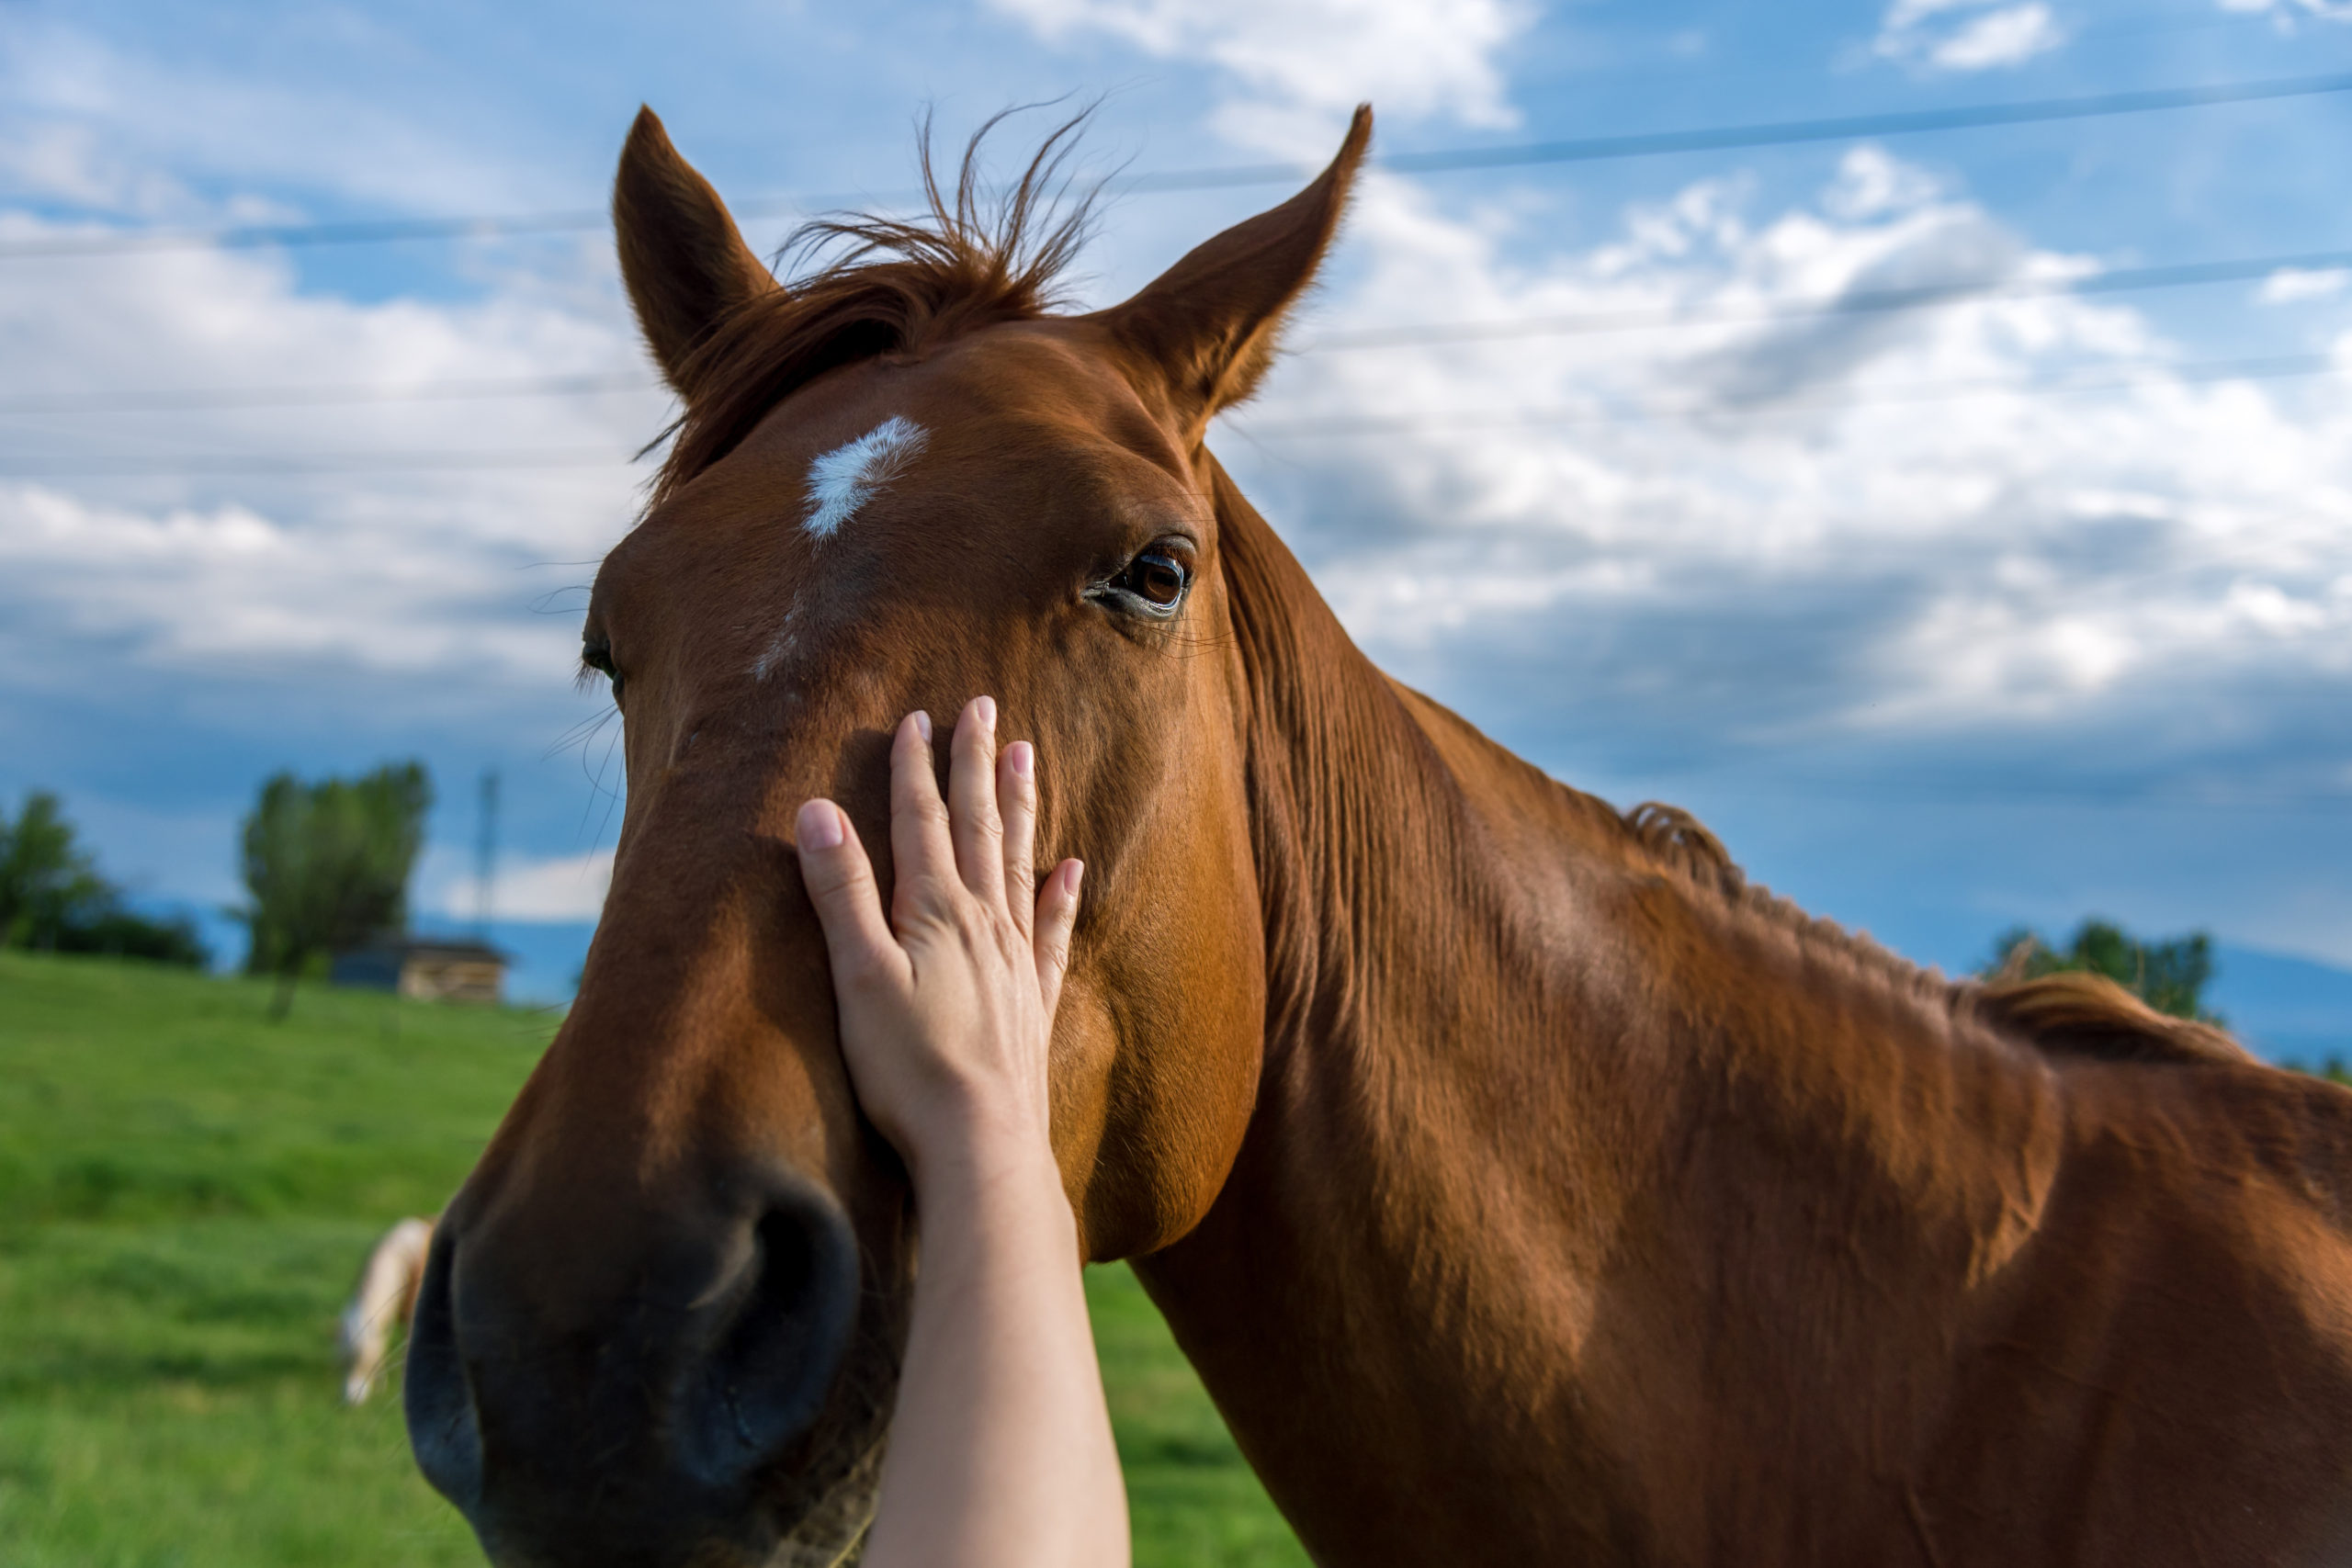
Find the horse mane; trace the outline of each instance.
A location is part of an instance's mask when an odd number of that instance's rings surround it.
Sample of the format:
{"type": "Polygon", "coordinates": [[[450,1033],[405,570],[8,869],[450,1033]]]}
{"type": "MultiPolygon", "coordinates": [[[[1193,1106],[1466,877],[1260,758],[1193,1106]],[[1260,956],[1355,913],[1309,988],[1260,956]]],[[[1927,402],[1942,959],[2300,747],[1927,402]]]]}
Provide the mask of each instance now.
{"type": "Polygon", "coordinates": [[[1978,1015],[2030,1039],[2047,1052],[2113,1060],[2160,1062],[2247,1063],[2252,1055],[2226,1032],[2211,1024],[2161,1013],[2110,978],[2084,972],[2063,972],[2028,980],[1991,980],[1975,987],[1978,1015]]]}
{"type": "Polygon", "coordinates": [[[991,194],[979,159],[985,140],[1013,109],[990,117],[966,144],[952,193],[943,188],[934,166],[929,118],[921,126],[918,149],[926,210],[911,220],[864,212],[824,216],[798,226],[778,253],[777,265],[797,260],[808,269],[751,299],[719,321],[675,378],[696,394],[664,434],[675,437],[651,488],[656,504],[731,451],[782,399],[834,367],[891,355],[916,354],[989,324],[1040,318],[1063,304],[1062,276],[1092,232],[1092,193],[1071,196],[1067,166],[1090,108],[1066,120],[1044,139],[1015,184],[991,194]]]}
{"type": "Polygon", "coordinates": [[[2165,1015],[2106,976],[2067,971],[2028,980],[2000,972],[1987,979],[1951,980],[1910,963],[1864,935],[1853,933],[1750,883],[1718,839],[1686,810],[1657,802],[1645,802],[1622,814],[1618,822],[1636,848],[1657,866],[1807,941],[1841,952],[1864,972],[1949,1008],[1955,1017],[1971,1017],[2051,1056],[2171,1064],[2245,1064],[2254,1058],[2224,1031],[2206,1022],[2165,1015]]]}

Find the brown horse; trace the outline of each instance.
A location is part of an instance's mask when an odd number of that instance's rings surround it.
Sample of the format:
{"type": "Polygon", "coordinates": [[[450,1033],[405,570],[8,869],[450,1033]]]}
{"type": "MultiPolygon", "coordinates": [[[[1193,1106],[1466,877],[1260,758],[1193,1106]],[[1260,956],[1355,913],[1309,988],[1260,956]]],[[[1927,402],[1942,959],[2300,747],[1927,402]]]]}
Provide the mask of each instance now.
{"type": "Polygon", "coordinates": [[[2157,1016],[2103,982],[1951,985],[1751,888],[1703,828],[1663,807],[1624,814],[1549,779],[1368,663],[1203,444],[1210,417],[1250,393],[1335,230],[1370,130],[1361,112],[1334,164],[1295,198],[1206,243],[1124,305],[1055,315],[1050,285],[1076,231],[1039,225],[1046,153],[990,229],[967,181],[923,222],[845,225],[860,252],[786,289],[648,113],[628,139],[614,202],[624,272],[645,333],[685,410],[648,513],[598,574],[584,643],[625,712],[628,796],[609,900],[574,1009],[436,1235],[407,1374],[417,1457],[505,1564],[829,1563],[850,1554],[867,1517],[917,1248],[904,1176],[857,1112],[838,1055],[828,967],[787,836],[803,798],[842,800],[887,872],[885,739],[899,715],[992,693],[1046,775],[1040,863],[1082,855],[1089,890],[1055,1042],[1055,1140],[1089,1258],[1132,1259],[1278,1504],[1323,1563],[2227,1563],[2344,1562],[2352,1550],[2352,1093],[2259,1066],[2217,1031],[2157,1016]]]}

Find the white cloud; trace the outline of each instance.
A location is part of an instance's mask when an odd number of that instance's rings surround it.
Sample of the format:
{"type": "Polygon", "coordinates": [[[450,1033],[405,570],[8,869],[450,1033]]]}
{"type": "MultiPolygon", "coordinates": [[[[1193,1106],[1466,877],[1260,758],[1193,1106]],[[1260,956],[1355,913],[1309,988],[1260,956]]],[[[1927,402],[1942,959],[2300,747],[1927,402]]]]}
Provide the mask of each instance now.
{"type": "Polygon", "coordinates": [[[153,168],[141,167],[120,159],[88,126],[48,120],[21,127],[12,135],[0,136],[0,169],[13,188],[89,209],[124,213],[158,214],[191,211],[198,204],[183,182],[153,168]]]}
{"type": "MultiPolygon", "coordinates": [[[[600,918],[612,874],[615,853],[609,849],[563,856],[503,863],[494,870],[492,881],[492,908],[495,921],[516,923],[562,923],[593,921],[600,918]]],[[[440,891],[424,900],[435,912],[454,920],[472,920],[481,909],[478,881],[470,874],[441,878],[440,891]]]]}
{"type": "Polygon", "coordinates": [[[1672,330],[1544,335],[1350,353],[1305,349],[1235,425],[1222,450],[1296,540],[1358,639],[1419,680],[1476,668],[1487,691],[1574,668],[1576,684],[1526,699],[1551,711],[1610,703],[1609,724],[1654,725],[1657,701],[1720,705],[1728,744],[2037,729],[2210,710],[2235,682],[2342,682],[2352,671],[2352,418],[2335,399],[2299,400],[2295,383],[2205,382],[2168,369],[2177,352],[2133,309],[2078,296],[1984,298],[1930,310],[1725,320],[1778,305],[1985,275],[2060,279],[2098,270],[2089,259],[2037,250],[1979,207],[1877,150],[1861,149],[1815,201],[1758,217],[1737,182],[1705,181],[1628,214],[1613,239],[1563,254],[1491,214],[1460,220],[1407,182],[1370,178],[1351,232],[1363,281],[1322,313],[1326,326],[1665,314],[1687,323],[1672,330]],[[1311,436],[1312,422],[1375,426],[1374,437],[1311,436]]]}
{"type": "Polygon", "coordinates": [[[2283,28],[2290,30],[2297,20],[2303,18],[2338,22],[2352,21],[2352,0],[2221,0],[2222,8],[2229,12],[2267,15],[2274,18],[2283,28]]]}
{"type": "Polygon", "coordinates": [[[2348,281],[2352,281],[2352,269],[2338,268],[2310,270],[2292,268],[2282,268],[2268,276],[2258,289],[2256,297],[2259,303],[2269,305],[2291,303],[2332,297],[2341,291],[2348,281]]]}
{"type": "MultiPolygon", "coordinates": [[[[660,422],[664,400],[650,389],[583,397],[478,397],[75,412],[72,399],[130,389],[445,387],[571,371],[630,373],[640,358],[610,288],[498,287],[472,302],[357,301],[303,291],[284,259],[255,253],[192,252],[13,265],[0,271],[0,355],[16,411],[0,413],[0,619],[16,678],[86,679],[90,646],[145,668],[195,675],[277,663],[461,679],[469,688],[544,685],[565,671],[572,626],[527,607],[553,583],[526,569],[563,561],[571,581],[621,533],[636,500],[628,455],[660,422]],[[246,457],[359,463],[358,470],[318,477],[205,479],[206,465],[246,457]],[[384,452],[555,463],[504,469],[367,468],[384,452]],[[91,477],[123,466],[155,477],[91,477]]],[[[12,235],[58,231],[17,214],[0,223],[12,235]]]]}
{"type": "Polygon", "coordinates": [[[1841,161],[1836,177],[1823,193],[1822,207],[1830,218],[1857,223],[1899,209],[1923,208],[1941,194],[1939,183],[1925,171],[1898,160],[1876,146],[1864,145],[1849,151],[1841,161]]]}
{"type": "MultiPolygon", "coordinates": [[[[28,12],[9,18],[0,58],[0,164],[20,192],[143,219],[257,220],[293,214],[282,202],[255,200],[249,193],[266,186],[436,213],[547,204],[546,193],[527,187],[496,148],[463,136],[468,107],[428,114],[322,83],[311,72],[259,69],[222,74],[198,61],[153,55],[85,25],[28,12]],[[198,187],[225,177],[236,191],[219,199],[198,195],[198,187]]],[[[363,15],[345,9],[313,25],[341,30],[353,58],[377,48],[396,54],[404,46],[363,15]]]]}
{"type": "Polygon", "coordinates": [[[2007,5],[1998,0],[1894,0],[1884,15],[1871,51],[1882,58],[1936,71],[1963,73],[2017,66],[2064,45],[2064,34],[2050,7],[2040,0],[2007,5]]]}
{"type": "Polygon", "coordinates": [[[1504,127],[1517,122],[1496,56],[1534,20],[1533,7],[1519,0],[991,0],[1050,43],[1090,33],[1116,39],[1158,58],[1199,60],[1227,73],[1238,91],[1219,110],[1220,127],[1238,141],[1294,152],[1328,151],[1329,125],[1358,102],[1370,100],[1390,117],[1408,119],[1442,116],[1476,126],[1504,127]]]}
{"type": "MultiPolygon", "coordinates": [[[[493,684],[561,670],[571,641],[568,627],[531,625],[492,597],[481,551],[420,547],[401,518],[385,513],[345,526],[288,526],[236,502],[154,512],[105,505],[38,485],[0,486],[0,556],[16,585],[0,598],[93,641],[127,643],[139,661],[187,673],[252,670],[274,660],[356,666],[396,674],[458,674],[493,684]]],[[[19,675],[41,660],[19,648],[19,675]]]]}

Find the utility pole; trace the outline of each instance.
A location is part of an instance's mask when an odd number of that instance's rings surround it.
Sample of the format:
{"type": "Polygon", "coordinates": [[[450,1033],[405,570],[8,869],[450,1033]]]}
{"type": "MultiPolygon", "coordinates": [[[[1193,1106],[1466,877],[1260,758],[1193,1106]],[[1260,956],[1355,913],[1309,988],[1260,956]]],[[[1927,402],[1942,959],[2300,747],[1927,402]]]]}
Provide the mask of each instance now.
{"type": "Polygon", "coordinates": [[[489,940],[493,911],[493,896],[500,779],[496,769],[485,770],[480,782],[479,830],[476,863],[476,933],[485,941],[489,940]]]}

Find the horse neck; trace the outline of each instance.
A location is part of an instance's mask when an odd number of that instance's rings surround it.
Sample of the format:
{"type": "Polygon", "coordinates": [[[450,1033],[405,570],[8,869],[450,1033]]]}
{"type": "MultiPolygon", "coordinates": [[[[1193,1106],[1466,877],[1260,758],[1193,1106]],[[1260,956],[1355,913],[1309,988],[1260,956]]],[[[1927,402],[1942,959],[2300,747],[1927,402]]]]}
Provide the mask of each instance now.
{"type": "MultiPolygon", "coordinates": [[[[1951,1179],[1944,1148],[2045,1113],[2003,1054],[1931,1048],[1954,1028],[1949,991],[1892,960],[1665,867],[1612,810],[1549,779],[1374,669],[1352,646],[1288,553],[1225,480],[1220,546],[1248,692],[1249,773],[1267,959],[1267,1026],[1258,1109],[1225,1190],[1192,1236],[1136,1266],[1261,1475],[1317,1554],[1344,1561],[1441,1560],[1476,1493],[1522,1517],[1530,1474],[1566,1504],[1513,1549],[1577,1550],[1647,1534],[1663,1503],[1626,1479],[1627,1425],[1672,1419],[1660,1382],[1701,1358],[1670,1332],[1736,1307],[1724,1293],[1850,1268],[1849,1257],[1759,1256],[1747,1280],[1721,1260],[1755,1242],[1709,1196],[1770,1181],[1773,1157],[1801,1148],[1816,1166],[1817,1191],[1891,1194],[1894,1256],[1951,1251],[1951,1228],[1980,1240],[2014,1207],[1999,1179],[1951,1179]],[[1736,1153],[1709,1141],[1736,1120],[1736,1153]]],[[[1752,1190],[1746,1215],[1782,1196],[1801,1212],[1815,1193],[1752,1190]]]]}
{"type": "Polygon", "coordinates": [[[1437,705],[1388,679],[1355,648],[1290,553],[1226,480],[1220,492],[1225,565],[1247,694],[1250,805],[1265,943],[1268,1002],[1258,1131],[1311,1125],[1352,1142],[1319,1150],[1374,1168],[1392,1194],[1435,1182],[1464,1151],[1447,1143],[1438,1168],[1427,1161],[1440,1124],[1470,1115],[1501,1141],[1476,1154],[1542,1168],[1552,1205],[1569,1173],[1556,1163],[1582,1124],[1652,1108],[1692,1059],[1643,1059],[1611,1048],[1658,998],[1646,983],[1662,956],[1634,912],[1701,925],[1723,899],[1660,872],[1612,807],[1550,779],[1437,705]]]}

